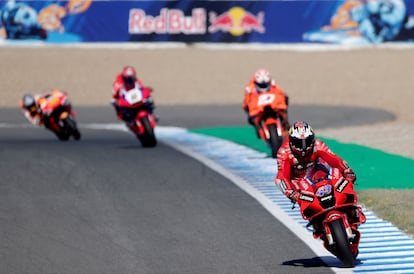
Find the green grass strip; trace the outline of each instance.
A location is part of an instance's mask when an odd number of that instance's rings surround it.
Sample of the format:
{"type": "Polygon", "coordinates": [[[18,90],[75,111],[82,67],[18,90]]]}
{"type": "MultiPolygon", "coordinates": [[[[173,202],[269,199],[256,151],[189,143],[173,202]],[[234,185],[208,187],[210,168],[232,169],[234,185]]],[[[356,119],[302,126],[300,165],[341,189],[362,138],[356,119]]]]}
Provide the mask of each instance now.
{"type": "MultiPolygon", "coordinates": [[[[414,160],[409,158],[404,157],[388,153],[375,149],[359,145],[339,142],[333,139],[324,138],[320,136],[321,139],[327,143],[334,153],[349,162],[350,166],[354,169],[357,175],[357,181],[356,190],[363,190],[376,188],[385,189],[414,189],[414,180],[409,180],[407,173],[414,170],[414,160]]],[[[270,156],[270,148],[261,140],[257,138],[253,128],[248,126],[243,127],[228,127],[206,128],[191,129],[188,131],[192,132],[225,139],[251,148],[258,151],[266,153],[270,156]]]]}

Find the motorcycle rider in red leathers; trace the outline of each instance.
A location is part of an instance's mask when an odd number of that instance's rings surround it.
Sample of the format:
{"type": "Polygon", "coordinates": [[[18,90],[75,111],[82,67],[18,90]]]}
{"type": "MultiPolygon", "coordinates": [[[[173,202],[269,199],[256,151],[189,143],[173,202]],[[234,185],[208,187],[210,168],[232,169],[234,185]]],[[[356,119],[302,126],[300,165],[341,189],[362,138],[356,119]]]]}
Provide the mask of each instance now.
{"type": "Polygon", "coordinates": [[[329,174],[330,168],[338,168],[343,175],[345,179],[352,182],[356,182],[356,176],[353,170],[349,167],[347,162],[343,160],[332,152],[328,146],[321,140],[315,137],[314,131],[308,123],[302,121],[298,121],[293,124],[289,130],[289,134],[280,148],[277,155],[278,173],[275,179],[275,182],[286,196],[294,202],[299,198],[301,188],[300,179],[309,179],[313,181],[319,178],[325,177],[329,174]]]}
{"type": "MultiPolygon", "coordinates": [[[[315,137],[314,131],[309,124],[303,121],[297,121],[290,127],[288,136],[283,143],[278,151],[277,156],[278,172],[274,182],[280,189],[292,202],[296,202],[300,196],[300,190],[308,187],[306,183],[302,184],[303,179],[312,182],[322,178],[326,178],[330,173],[331,168],[337,168],[342,174],[345,179],[353,183],[356,181],[356,176],[352,168],[348,167],[348,163],[332,152],[328,146],[321,140],[315,137]]],[[[356,222],[365,223],[365,217],[360,209],[356,209],[350,217],[356,222]]]]}
{"type": "MultiPolygon", "coordinates": [[[[330,175],[337,178],[336,172],[339,172],[348,181],[352,184],[356,181],[356,176],[353,170],[349,167],[347,162],[343,160],[332,152],[328,146],[321,140],[315,137],[313,130],[307,122],[299,121],[291,125],[288,136],[278,151],[277,156],[278,171],[275,182],[286,196],[294,203],[301,200],[301,191],[306,191],[319,181],[329,179],[330,175]]],[[[366,218],[360,206],[350,210],[346,212],[350,227],[357,226],[365,222],[366,218]]],[[[310,222],[308,226],[312,225],[313,229],[313,238],[318,238],[325,232],[322,223],[316,222],[310,222]]],[[[359,232],[352,245],[352,251],[356,259],[358,253],[359,232]]],[[[323,238],[325,248],[336,255],[336,251],[331,249],[329,246],[327,238],[323,238]]]]}
{"type": "MultiPolygon", "coordinates": [[[[113,83],[113,87],[112,98],[111,102],[114,107],[117,114],[118,119],[126,122],[129,127],[134,125],[133,117],[129,115],[128,111],[120,107],[119,106],[118,102],[120,95],[121,90],[129,90],[133,88],[137,85],[141,88],[146,88],[150,90],[150,94],[152,92],[152,88],[148,87],[144,87],[142,82],[137,76],[135,68],[132,66],[125,66],[122,71],[122,72],[117,75],[113,83]]],[[[154,103],[151,96],[146,99],[145,106],[152,115],[154,107],[154,103]]]]}

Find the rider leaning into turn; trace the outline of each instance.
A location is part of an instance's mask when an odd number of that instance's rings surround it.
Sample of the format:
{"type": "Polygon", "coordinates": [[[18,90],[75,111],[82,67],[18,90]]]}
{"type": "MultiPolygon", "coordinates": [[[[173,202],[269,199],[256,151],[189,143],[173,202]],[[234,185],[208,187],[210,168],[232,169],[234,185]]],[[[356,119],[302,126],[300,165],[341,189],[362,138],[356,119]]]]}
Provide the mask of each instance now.
{"type": "Polygon", "coordinates": [[[289,134],[280,148],[277,155],[278,172],[275,181],[281,190],[292,202],[296,202],[300,194],[300,187],[299,183],[300,179],[309,179],[312,181],[329,175],[330,168],[338,168],[343,175],[345,179],[352,182],[356,182],[356,176],[353,170],[349,167],[347,162],[343,160],[332,152],[328,146],[321,140],[315,137],[314,131],[308,123],[301,121],[293,123],[289,130],[289,134]]]}
{"type": "Polygon", "coordinates": [[[264,69],[258,69],[252,76],[249,82],[246,86],[244,90],[244,97],[242,105],[243,110],[245,111],[248,117],[248,123],[254,126],[254,122],[255,116],[250,115],[249,110],[249,103],[253,97],[260,95],[260,93],[265,92],[270,92],[275,94],[278,101],[279,113],[278,113],[282,120],[282,123],[288,128],[289,126],[287,114],[288,108],[288,97],[280,87],[276,85],[275,79],[272,79],[271,75],[268,70],[264,69]]]}
{"type": "Polygon", "coordinates": [[[25,117],[34,125],[40,126],[45,125],[43,126],[48,127],[48,123],[45,119],[40,106],[51,96],[63,94],[66,94],[66,92],[56,89],[51,90],[41,94],[24,94],[19,103],[25,117]]]}
{"type": "MultiPolygon", "coordinates": [[[[114,107],[117,114],[118,119],[126,122],[127,123],[133,122],[132,117],[130,116],[128,111],[119,107],[118,101],[120,97],[122,90],[127,91],[134,88],[136,84],[139,88],[143,88],[144,86],[141,80],[137,76],[135,68],[132,66],[126,66],[122,69],[121,73],[117,74],[112,86],[113,88],[112,94],[112,98],[111,102],[114,107]]],[[[145,103],[145,105],[150,113],[153,113],[154,103],[152,97],[149,97],[145,103]]],[[[146,87],[147,88],[152,91],[152,88],[146,87]]]]}

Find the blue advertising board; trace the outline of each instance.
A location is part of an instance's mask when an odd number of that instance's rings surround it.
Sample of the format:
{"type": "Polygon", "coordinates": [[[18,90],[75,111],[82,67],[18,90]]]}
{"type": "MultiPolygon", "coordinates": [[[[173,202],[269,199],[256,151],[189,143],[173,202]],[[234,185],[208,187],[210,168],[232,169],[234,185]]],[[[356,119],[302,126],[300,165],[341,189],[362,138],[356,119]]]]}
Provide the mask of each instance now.
{"type": "Polygon", "coordinates": [[[188,43],[201,42],[230,43],[316,43],[359,44],[414,40],[414,0],[351,0],[329,1],[310,0],[284,1],[133,1],[104,1],[80,0],[58,1],[29,1],[1,0],[0,4],[1,14],[0,38],[6,40],[36,39],[51,43],[84,42],[184,42],[188,43]]]}

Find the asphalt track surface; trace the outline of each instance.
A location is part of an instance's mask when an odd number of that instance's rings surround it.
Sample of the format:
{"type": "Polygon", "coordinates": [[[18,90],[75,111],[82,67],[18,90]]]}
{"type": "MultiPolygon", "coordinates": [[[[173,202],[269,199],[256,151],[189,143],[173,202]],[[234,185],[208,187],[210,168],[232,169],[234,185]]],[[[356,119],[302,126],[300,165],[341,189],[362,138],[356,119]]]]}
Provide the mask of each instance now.
{"type": "MultiPolygon", "coordinates": [[[[0,109],[0,149],[1,153],[0,214],[0,273],[331,273],[330,269],[304,244],[291,232],[273,217],[256,201],[229,181],[200,163],[161,143],[155,148],[144,149],[129,132],[91,130],[81,127],[89,123],[116,123],[113,110],[108,107],[78,107],[78,121],[83,135],[81,141],[59,142],[53,134],[41,128],[21,127],[28,124],[18,109],[0,109]]],[[[238,106],[159,106],[156,111],[160,118],[160,125],[182,126],[187,128],[237,125],[245,125],[245,118],[238,106]]],[[[393,119],[391,114],[378,110],[292,106],[295,115],[291,121],[305,117],[316,127],[343,126],[393,119]]]]}

